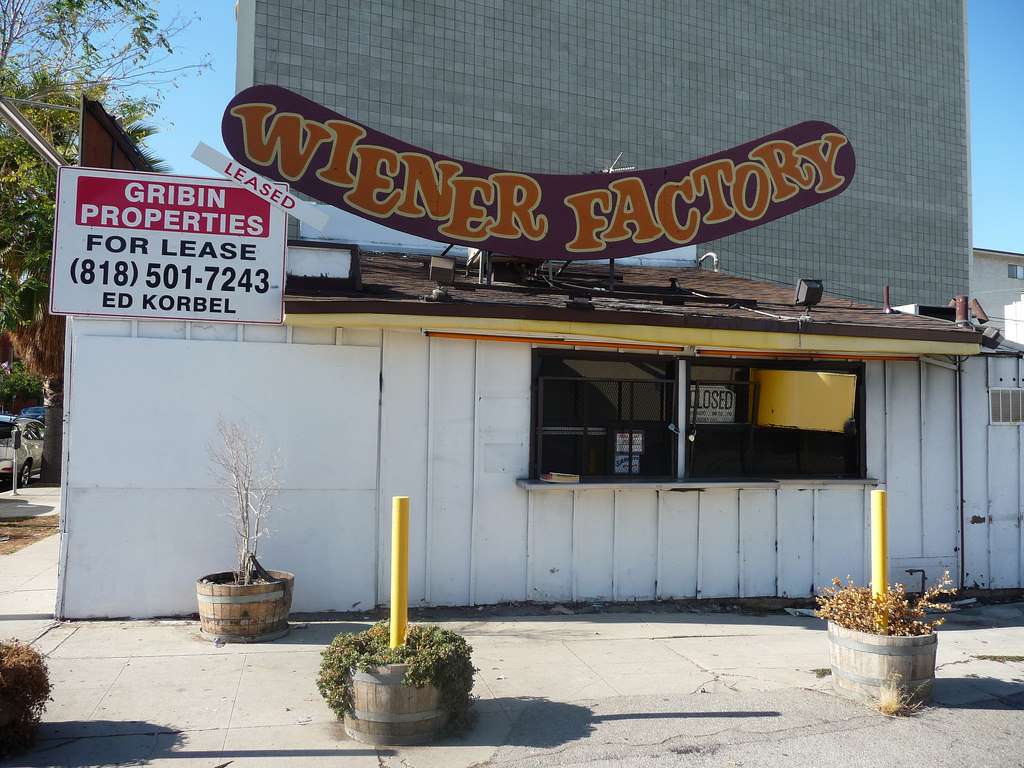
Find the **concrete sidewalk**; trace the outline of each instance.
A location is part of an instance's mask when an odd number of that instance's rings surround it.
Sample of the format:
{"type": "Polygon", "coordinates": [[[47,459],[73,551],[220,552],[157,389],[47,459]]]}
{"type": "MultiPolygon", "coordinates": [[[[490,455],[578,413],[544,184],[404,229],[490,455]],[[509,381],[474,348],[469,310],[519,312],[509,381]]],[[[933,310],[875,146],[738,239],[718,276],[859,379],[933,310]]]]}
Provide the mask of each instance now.
{"type": "MultiPolygon", "coordinates": [[[[240,768],[244,766],[430,766],[669,765],[992,766],[1021,766],[1024,756],[1024,663],[980,660],[976,656],[1024,655],[1024,604],[979,608],[955,614],[940,636],[937,705],[908,718],[891,719],[831,695],[829,678],[818,679],[812,670],[826,665],[824,628],[819,620],[781,615],[750,616],[731,613],[613,614],[523,617],[442,622],[467,636],[475,651],[479,721],[471,733],[427,747],[374,749],[348,740],[314,687],[321,649],[339,632],[363,629],[365,623],[317,622],[297,625],[286,639],[264,645],[215,647],[197,637],[197,623],[187,621],[79,622],[56,625],[37,638],[36,646],[47,654],[55,691],[35,750],[6,766],[77,766],[141,764],[240,768]]],[[[56,557],[55,537],[22,551],[18,568],[56,557]]],[[[0,578],[14,578],[12,555],[0,560],[0,578]]],[[[2,620],[0,635],[11,635],[20,620],[2,620]]]]}
{"type": "Polygon", "coordinates": [[[59,514],[60,496],[60,488],[48,486],[33,486],[25,488],[19,488],[16,495],[11,489],[0,492],[0,519],[16,517],[32,517],[59,514]]]}
{"type": "MultiPolygon", "coordinates": [[[[59,535],[55,534],[12,554],[0,556],[0,637],[7,638],[11,637],[30,642],[52,625],[55,602],[57,564],[59,549],[59,535]]],[[[59,514],[60,488],[30,486],[20,490],[15,497],[10,490],[0,493],[0,519],[47,516],[59,514]]]]}

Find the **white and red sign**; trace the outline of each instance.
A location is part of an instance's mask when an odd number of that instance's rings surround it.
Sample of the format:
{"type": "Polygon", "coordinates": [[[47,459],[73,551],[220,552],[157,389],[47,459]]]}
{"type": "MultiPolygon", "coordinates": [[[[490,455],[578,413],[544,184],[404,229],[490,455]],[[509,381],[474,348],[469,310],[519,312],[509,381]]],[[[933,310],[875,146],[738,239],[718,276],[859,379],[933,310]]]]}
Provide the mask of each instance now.
{"type": "Polygon", "coordinates": [[[280,323],[283,318],[284,265],[287,234],[287,212],[237,184],[218,179],[72,167],[59,169],[51,279],[50,312],[57,314],[236,322],[280,323]]]}

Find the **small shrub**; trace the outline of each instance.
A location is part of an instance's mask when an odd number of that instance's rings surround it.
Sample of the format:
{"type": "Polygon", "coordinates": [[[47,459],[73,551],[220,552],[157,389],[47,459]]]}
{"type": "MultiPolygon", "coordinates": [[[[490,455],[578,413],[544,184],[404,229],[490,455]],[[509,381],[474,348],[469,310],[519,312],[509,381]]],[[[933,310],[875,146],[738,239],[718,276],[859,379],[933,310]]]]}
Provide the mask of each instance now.
{"type": "Polygon", "coordinates": [[[889,586],[888,592],[874,599],[869,586],[857,586],[849,576],[845,586],[838,578],[833,579],[833,586],[824,589],[817,599],[820,617],[848,629],[874,634],[883,634],[895,636],[914,636],[930,634],[944,622],[944,618],[926,619],[927,610],[948,610],[948,605],[936,601],[940,596],[953,594],[950,577],[947,571],[939,582],[913,601],[907,596],[904,585],[897,583],[889,586]]]}
{"type": "Polygon", "coordinates": [[[31,745],[35,735],[37,725],[50,697],[51,688],[45,663],[43,657],[29,645],[16,641],[0,642],[0,756],[5,756],[24,749],[31,745]]]}
{"type": "Polygon", "coordinates": [[[403,683],[416,687],[435,686],[439,690],[442,705],[448,714],[447,729],[456,733],[472,723],[472,695],[474,669],[471,659],[472,648],[457,634],[434,625],[413,625],[409,627],[405,644],[397,649],[389,648],[390,631],[388,621],[381,621],[364,632],[339,634],[323,652],[317,687],[330,708],[340,717],[353,712],[353,695],[351,675],[353,670],[367,671],[388,664],[409,664],[403,683]]]}

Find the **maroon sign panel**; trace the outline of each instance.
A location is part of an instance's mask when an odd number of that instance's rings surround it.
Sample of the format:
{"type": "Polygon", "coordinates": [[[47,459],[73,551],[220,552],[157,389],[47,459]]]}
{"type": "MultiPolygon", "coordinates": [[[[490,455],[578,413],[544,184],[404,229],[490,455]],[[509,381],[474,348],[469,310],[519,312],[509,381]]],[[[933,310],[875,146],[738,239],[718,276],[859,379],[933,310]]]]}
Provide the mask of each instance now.
{"type": "Polygon", "coordinates": [[[227,149],[240,164],[326,203],[408,234],[535,259],[615,258],[644,254],[717,239],[778,219],[837,195],[852,183],[856,155],[847,137],[834,126],[820,121],[803,122],[713,155],[675,165],[641,171],[563,175],[518,172],[484,166],[430,152],[374,130],[282,87],[257,85],[240,92],[226,108],[221,127],[227,149]]]}

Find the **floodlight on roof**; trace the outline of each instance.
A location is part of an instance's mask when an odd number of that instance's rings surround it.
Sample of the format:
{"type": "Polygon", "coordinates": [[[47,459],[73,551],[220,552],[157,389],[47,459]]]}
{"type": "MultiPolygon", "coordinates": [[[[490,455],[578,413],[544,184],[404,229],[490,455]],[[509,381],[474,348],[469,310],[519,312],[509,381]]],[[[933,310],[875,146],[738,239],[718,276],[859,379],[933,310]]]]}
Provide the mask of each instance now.
{"type": "Polygon", "coordinates": [[[823,293],[823,284],[821,280],[801,278],[797,284],[794,299],[794,304],[798,306],[811,307],[820,303],[823,293]]]}

